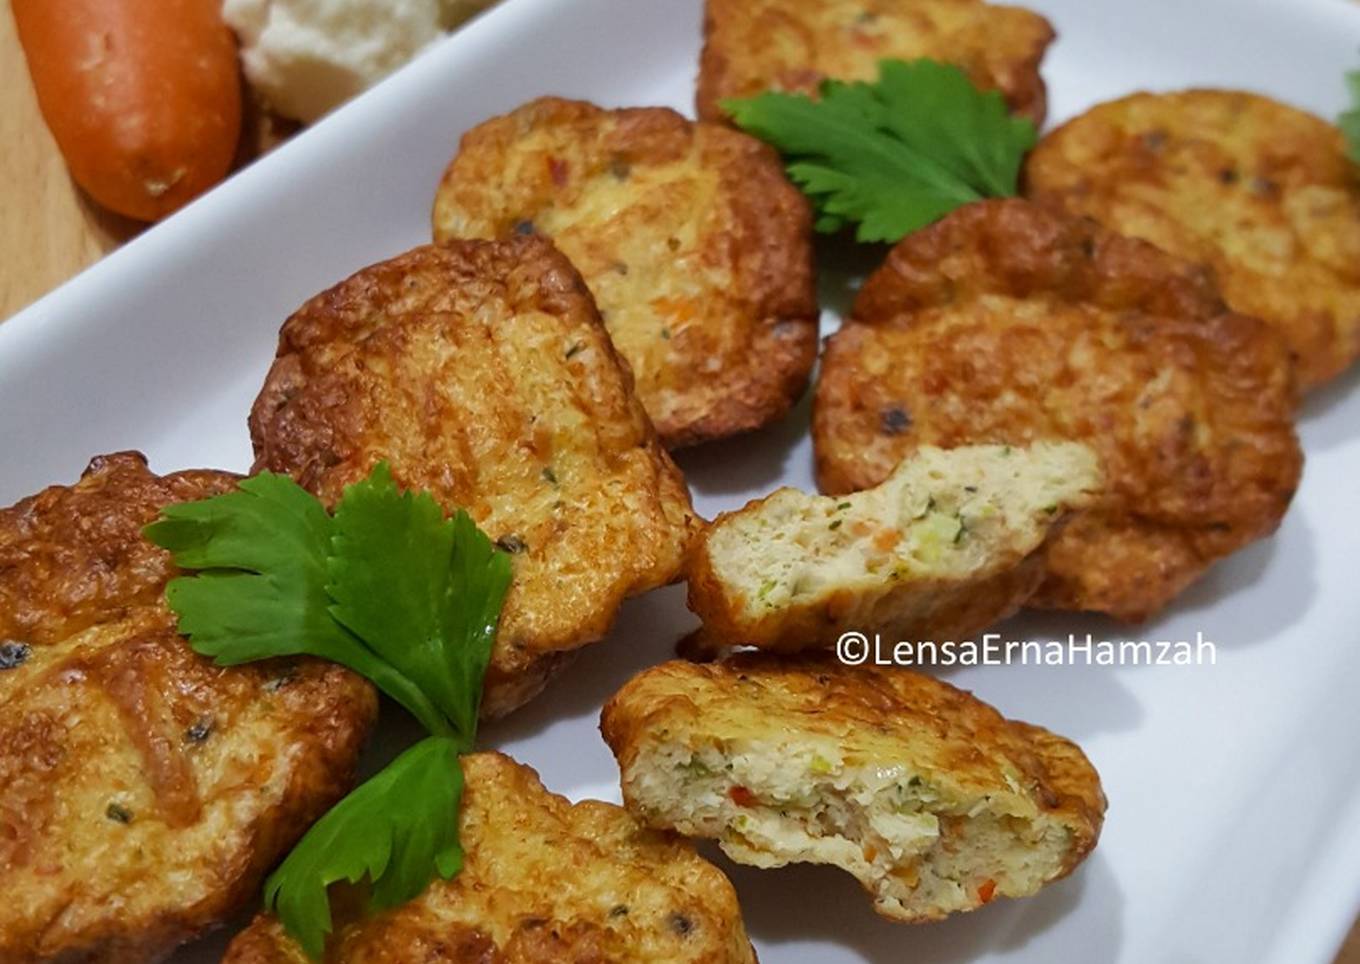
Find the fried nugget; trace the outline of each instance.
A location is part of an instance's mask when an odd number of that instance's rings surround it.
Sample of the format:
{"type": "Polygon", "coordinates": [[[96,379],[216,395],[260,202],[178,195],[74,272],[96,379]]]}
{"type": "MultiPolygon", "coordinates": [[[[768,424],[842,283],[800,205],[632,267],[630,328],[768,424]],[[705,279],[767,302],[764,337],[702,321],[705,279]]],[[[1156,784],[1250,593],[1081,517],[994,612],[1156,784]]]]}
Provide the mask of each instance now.
{"type": "Polygon", "coordinates": [[[1114,231],[1151,242],[1173,254],[1212,267],[1226,301],[1234,310],[1261,318],[1281,332],[1296,359],[1303,388],[1313,388],[1344,371],[1360,356],[1360,182],[1339,129],[1319,118],[1258,95],[1220,90],[1194,90],[1175,94],[1139,94],[1099,106],[1048,135],[1028,159],[1027,194],[1043,204],[1096,219],[1114,231]]]}
{"type": "MultiPolygon", "coordinates": [[[[436,960],[453,964],[557,964],[561,962],[630,962],[738,964],[755,961],[732,886],[725,876],[676,836],[645,828],[622,808],[595,800],[575,804],[544,789],[534,771],[498,753],[477,753],[461,758],[466,785],[459,817],[461,843],[467,854],[461,873],[450,881],[437,880],[416,900],[366,919],[356,916],[339,924],[324,960],[330,964],[412,964],[436,960]]],[[[308,958],[271,915],[261,915],[229,948],[223,964],[307,964],[308,958]]]]}
{"type": "Polygon", "coordinates": [[[667,447],[676,448],[757,428],[783,416],[805,389],[817,350],[818,313],[812,265],[811,218],[808,201],[785,177],[777,153],[756,139],[722,126],[692,122],[664,108],[606,110],[583,102],[544,97],[469,131],[440,183],[433,214],[435,239],[508,238],[528,232],[549,236],[581,273],[597,301],[614,344],[633,369],[637,393],[667,447]]]}
{"type": "Polygon", "coordinates": [[[833,645],[843,632],[882,633],[896,640],[962,640],[1017,611],[1039,586],[1044,574],[1042,547],[1071,511],[1093,503],[1102,483],[1095,452],[1081,444],[1040,442],[1028,447],[968,446],[946,451],[926,445],[914,451],[880,486],[845,497],[815,497],[787,487],[717,519],[696,551],[689,579],[689,606],[703,621],[704,640],[786,651],[833,645]]]}
{"type": "Polygon", "coordinates": [[[716,121],[727,117],[720,104],[723,99],[751,97],[768,90],[816,95],[823,80],[874,81],[881,60],[928,58],[959,66],[981,89],[1001,91],[1014,112],[1028,117],[1041,127],[1046,113],[1046,90],[1038,68],[1055,34],[1047,19],[1027,9],[968,0],[706,0],[705,41],[701,61],[696,104],[699,118],[716,121]]]}
{"type": "Polygon", "coordinates": [[[257,468],[287,473],[328,505],[385,459],[399,485],[431,492],[449,511],[462,507],[514,560],[514,577],[506,599],[486,684],[483,714],[501,716],[534,696],[574,649],[603,637],[623,599],[675,580],[698,525],[682,475],[658,442],[584,284],[569,262],[544,239],[526,237],[504,242],[466,241],[423,247],[360,272],[305,304],[283,325],[278,354],[249,418],[257,468]]]}
{"type": "Polygon", "coordinates": [[[643,672],[628,683],[604,708],[601,729],[619,762],[625,805],[648,825],[715,840],[737,862],[769,869],[793,863],[831,864],[852,873],[873,897],[876,912],[896,921],[924,922],[984,905],[996,896],[1023,897],[1070,873],[1096,845],[1106,806],[1098,775],[1076,745],[1041,728],[1009,720],[970,694],[928,676],[897,669],[849,666],[830,658],[786,660],[747,655],[711,665],[673,661],[643,672]]]}
{"type": "Polygon", "coordinates": [[[193,653],[162,599],[164,584],[175,572],[170,555],[140,537],[165,504],[210,497],[234,487],[235,476],[208,470],[153,476],[140,454],[124,453],[95,459],[75,486],[55,486],[0,512],[0,893],[0,961],[150,962],[240,911],[255,897],[263,874],[309,825],[349,788],[360,747],[377,710],[374,693],[365,681],[334,664],[311,660],[277,660],[224,669],[193,653]]]}
{"type": "Polygon", "coordinates": [[[1076,517],[1048,546],[1046,580],[1031,603],[1045,607],[1102,611],[1130,621],[1155,613],[1214,561],[1275,530],[1298,482],[1303,459],[1292,423],[1295,399],[1286,347],[1268,325],[1227,310],[1203,271],[1147,245],[1018,200],[973,204],[901,242],[860,292],[850,322],[829,341],[817,390],[813,426],[819,486],[829,494],[876,486],[902,458],[923,445],[950,447],[971,443],[1027,444],[1042,439],[1082,441],[1099,453],[1107,484],[1102,500],[1076,517]]]}

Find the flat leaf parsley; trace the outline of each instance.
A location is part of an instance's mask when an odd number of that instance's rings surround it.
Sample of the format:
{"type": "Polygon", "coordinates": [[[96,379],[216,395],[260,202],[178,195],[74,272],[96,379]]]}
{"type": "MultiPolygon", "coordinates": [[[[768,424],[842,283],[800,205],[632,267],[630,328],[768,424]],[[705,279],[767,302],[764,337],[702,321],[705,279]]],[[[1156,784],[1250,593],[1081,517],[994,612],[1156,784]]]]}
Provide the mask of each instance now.
{"type": "Polygon", "coordinates": [[[1349,159],[1353,162],[1360,165],[1360,71],[1354,71],[1346,74],[1346,81],[1349,92],[1351,107],[1339,117],[1339,125],[1346,139],[1349,159]]]}
{"type": "Polygon", "coordinates": [[[403,753],[386,768],[354,790],[315,824],[265,883],[265,906],[275,911],[289,932],[313,959],[321,958],[332,924],[327,888],[338,881],[357,883],[367,877],[372,883],[369,900],[371,910],[395,907],[421,894],[436,870],[446,880],[461,870],[463,854],[458,840],[457,819],[463,785],[456,741],[446,737],[428,737],[403,753]]]}
{"type": "Polygon", "coordinates": [[[463,781],[458,756],[474,744],[482,686],[511,572],[510,556],[497,550],[464,511],[448,519],[431,495],[400,491],[384,463],[365,480],[347,488],[332,517],[314,497],[286,477],[266,472],[241,482],[237,490],[203,501],[167,506],[144,535],[171,552],[178,567],[199,572],[171,580],[165,595],[193,649],[225,666],[281,656],[308,655],[329,659],[360,673],[411,712],[431,734],[349,795],[316,823],[267,881],[264,900],[311,957],[320,957],[332,925],[327,888],[335,882],[368,880],[370,906],[388,908],[417,896],[437,873],[448,879],[463,864],[456,826],[463,781]]]}
{"type": "Polygon", "coordinates": [[[784,156],[790,178],[802,187],[818,211],[817,230],[830,233],[857,222],[857,240],[894,242],[963,205],[989,197],[1015,196],[1022,160],[1038,139],[1033,122],[1010,114],[1001,93],[980,91],[958,67],[924,59],[912,61],[884,60],[876,83],[825,81],[816,100],[803,95],[769,92],[747,99],[725,100],[722,105],[740,127],[775,146],[784,156]]]}

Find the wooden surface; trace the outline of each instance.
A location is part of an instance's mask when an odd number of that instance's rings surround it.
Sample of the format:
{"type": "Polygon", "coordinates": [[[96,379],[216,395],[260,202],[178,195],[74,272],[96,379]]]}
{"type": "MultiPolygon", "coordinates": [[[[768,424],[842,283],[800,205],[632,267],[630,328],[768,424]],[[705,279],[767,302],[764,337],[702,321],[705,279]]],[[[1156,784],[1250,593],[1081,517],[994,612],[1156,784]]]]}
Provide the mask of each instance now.
{"type": "Polygon", "coordinates": [[[4,319],[102,256],[138,230],[137,224],[101,212],[86,201],[70,179],[52,137],[42,121],[15,31],[9,0],[0,0],[0,144],[4,145],[0,153],[0,319],[4,319]]]}
{"type": "MultiPolygon", "coordinates": [[[[8,317],[93,262],[141,228],[137,224],[102,212],[86,200],[70,179],[54,142],[42,120],[15,31],[9,0],[0,0],[0,144],[5,145],[0,153],[0,321],[8,317]]],[[[1360,964],[1360,923],[1356,924],[1335,964],[1360,964]]]]}

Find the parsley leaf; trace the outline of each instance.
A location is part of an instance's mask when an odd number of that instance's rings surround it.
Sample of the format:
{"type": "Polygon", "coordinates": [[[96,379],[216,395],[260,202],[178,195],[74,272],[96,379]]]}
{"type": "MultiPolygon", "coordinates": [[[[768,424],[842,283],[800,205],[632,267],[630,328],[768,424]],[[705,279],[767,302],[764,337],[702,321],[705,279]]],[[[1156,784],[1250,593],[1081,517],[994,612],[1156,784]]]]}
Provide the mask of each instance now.
{"type": "Polygon", "coordinates": [[[728,99],[721,104],[740,127],[775,146],[784,156],[790,178],[802,187],[818,211],[817,230],[830,233],[857,222],[857,240],[894,242],[963,205],[989,197],[1013,196],[1017,193],[1021,162],[1038,138],[1034,124],[1026,118],[1011,117],[1001,93],[979,91],[959,67],[925,59],[912,61],[884,60],[876,83],[824,81],[817,101],[802,95],[768,92],[749,99],[728,99]]]}
{"type": "Polygon", "coordinates": [[[1353,163],[1360,164],[1360,71],[1354,71],[1346,74],[1346,82],[1350,94],[1351,108],[1340,116],[1338,123],[1346,139],[1348,148],[1348,156],[1353,163]]]}
{"type": "Polygon", "coordinates": [[[310,655],[335,661],[364,676],[405,707],[432,732],[448,731],[448,724],[417,683],[375,653],[329,614],[331,599],[325,588],[333,523],[318,500],[287,477],[267,472],[241,481],[237,490],[205,500],[167,505],[161,519],[145,528],[144,537],[172,553],[179,568],[205,570],[197,576],[178,576],[167,585],[166,600],[179,617],[179,631],[190,639],[193,650],[224,666],[283,656],[310,655]]]}
{"type": "Polygon", "coordinates": [[[475,733],[483,677],[490,658],[498,618],[511,576],[510,556],[498,551],[464,511],[445,521],[441,507],[427,492],[418,495],[398,490],[385,463],[378,465],[368,479],[348,488],[335,513],[328,593],[334,601],[330,614],[406,677],[417,681],[462,741],[462,749],[470,749],[475,733]]]}
{"type": "Polygon", "coordinates": [[[368,901],[371,909],[395,907],[417,896],[429,883],[435,871],[447,879],[461,870],[463,855],[458,839],[457,817],[463,786],[456,741],[447,737],[428,737],[400,755],[387,767],[350,794],[311,827],[290,854],[265,882],[265,907],[277,913],[287,929],[313,959],[320,959],[333,926],[327,887],[342,880],[355,885],[366,878],[373,882],[368,901]]]}
{"type": "Polygon", "coordinates": [[[266,883],[266,903],[312,957],[320,956],[332,927],[328,889],[333,882],[369,880],[370,907],[391,907],[417,896],[436,872],[448,879],[462,867],[456,820],[463,786],[457,755],[473,746],[484,678],[512,571],[509,555],[498,551],[464,511],[447,520],[432,496],[401,491],[381,462],[366,480],[347,487],[332,517],[316,499],[286,477],[266,472],[242,481],[236,491],[198,502],[170,505],[143,531],[149,540],[171,551],[178,567],[200,572],[171,580],[165,595],[193,649],[225,666],[285,655],[311,655],[336,661],[367,677],[416,716],[431,734],[349,795],[317,822],[266,883]]]}

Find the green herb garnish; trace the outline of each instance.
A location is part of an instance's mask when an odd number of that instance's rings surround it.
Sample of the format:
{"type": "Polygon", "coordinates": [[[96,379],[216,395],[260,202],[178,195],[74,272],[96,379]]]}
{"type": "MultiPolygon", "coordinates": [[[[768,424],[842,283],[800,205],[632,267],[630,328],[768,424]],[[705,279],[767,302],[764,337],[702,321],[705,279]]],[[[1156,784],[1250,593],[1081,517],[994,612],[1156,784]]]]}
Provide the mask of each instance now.
{"type": "Polygon", "coordinates": [[[1352,162],[1360,164],[1360,71],[1354,71],[1346,74],[1346,81],[1350,96],[1351,108],[1340,116],[1338,123],[1346,139],[1348,150],[1348,156],[1352,162]]]}
{"type": "Polygon", "coordinates": [[[818,100],[801,95],[769,92],[752,98],[725,100],[722,105],[740,127],[777,147],[785,157],[789,176],[808,194],[819,214],[817,229],[830,234],[857,222],[857,240],[893,242],[966,204],[986,198],[1016,196],[1021,162],[1038,138],[1035,126],[1029,119],[1011,116],[1001,93],[980,91],[958,67],[924,59],[911,61],[884,60],[876,83],[824,81],[818,100]]]}
{"type": "Polygon", "coordinates": [[[347,488],[332,517],[315,498],[285,476],[266,473],[241,481],[237,490],[203,501],[166,506],[161,519],[144,529],[147,539],[171,551],[179,568],[200,572],[171,580],[165,595],[193,649],[224,666],[295,654],[333,660],[363,675],[414,715],[431,734],[345,798],[315,825],[267,881],[264,900],[311,957],[319,957],[332,924],[327,889],[333,882],[369,880],[370,908],[390,907],[415,897],[437,873],[447,879],[462,867],[456,819],[463,783],[457,755],[473,746],[483,682],[512,566],[463,511],[448,519],[431,495],[401,492],[382,463],[365,480],[347,488]]]}
{"type": "Polygon", "coordinates": [[[367,877],[372,883],[369,899],[370,909],[393,908],[421,894],[436,870],[446,880],[461,870],[463,855],[458,838],[457,816],[463,787],[456,740],[431,736],[407,750],[383,770],[357,788],[316,822],[265,884],[265,906],[276,912],[287,930],[313,959],[321,958],[332,926],[327,887],[342,880],[354,884],[367,877]]]}

